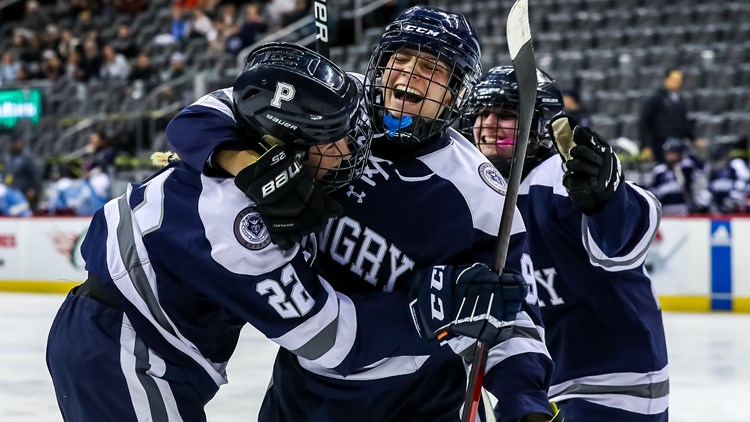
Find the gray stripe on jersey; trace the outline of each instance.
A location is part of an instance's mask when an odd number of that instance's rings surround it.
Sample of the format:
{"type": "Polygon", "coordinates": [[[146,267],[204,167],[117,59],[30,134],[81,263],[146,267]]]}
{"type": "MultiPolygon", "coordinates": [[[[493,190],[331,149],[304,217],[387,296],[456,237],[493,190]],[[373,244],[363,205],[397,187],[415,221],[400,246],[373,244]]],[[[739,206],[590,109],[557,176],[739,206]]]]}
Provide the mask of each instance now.
{"type": "Polygon", "coordinates": [[[134,354],[136,362],[136,375],[146,394],[150,411],[150,416],[154,422],[168,422],[169,420],[164,400],[154,379],[146,373],[151,369],[148,348],[139,337],[135,336],[134,354]]]}
{"type": "Polygon", "coordinates": [[[117,228],[117,239],[122,260],[130,278],[135,288],[139,295],[145,302],[150,312],[164,330],[175,336],[176,334],[164,314],[150,287],[148,279],[141,265],[141,261],[136,248],[133,230],[132,214],[128,202],[127,196],[124,195],[118,199],[118,205],[120,217],[117,228]]]}
{"type": "Polygon", "coordinates": [[[669,392],[669,379],[659,382],[647,384],[619,386],[613,385],[601,385],[579,384],[574,384],[560,391],[556,396],[572,394],[614,394],[627,395],[636,397],[654,399],[668,396],[669,392]]]}
{"type": "Polygon", "coordinates": [[[337,315],[328,325],[321,330],[313,337],[302,346],[292,351],[296,355],[309,360],[316,360],[333,348],[335,344],[338,331],[338,325],[339,316],[337,315]]]}
{"type": "Polygon", "coordinates": [[[514,324],[511,337],[530,338],[539,341],[543,341],[540,334],[536,327],[522,327],[514,324]]]}
{"type": "MultiPolygon", "coordinates": [[[[591,253],[592,248],[589,242],[589,236],[585,235],[589,233],[588,228],[587,219],[585,215],[582,218],[582,234],[585,251],[586,250],[590,260],[593,264],[601,266],[603,268],[627,267],[632,265],[642,259],[648,252],[650,248],[646,247],[642,248],[640,252],[630,260],[624,260],[618,261],[611,259],[600,259],[591,253]]],[[[662,215],[662,211],[660,203],[652,193],[643,189],[642,192],[648,196],[656,207],[656,218],[655,225],[658,229],[662,215]]],[[[651,245],[658,230],[654,230],[651,234],[651,237],[647,243],[647,245],[651,245]]]]}
{"type": "Polygon", "coordinates": [[[223,89],[221,90],[214,91],[208,94],[210,96],[215,98],[225,105],[231,110],[233,110],[233,101],[226,92],[223,89]]]}

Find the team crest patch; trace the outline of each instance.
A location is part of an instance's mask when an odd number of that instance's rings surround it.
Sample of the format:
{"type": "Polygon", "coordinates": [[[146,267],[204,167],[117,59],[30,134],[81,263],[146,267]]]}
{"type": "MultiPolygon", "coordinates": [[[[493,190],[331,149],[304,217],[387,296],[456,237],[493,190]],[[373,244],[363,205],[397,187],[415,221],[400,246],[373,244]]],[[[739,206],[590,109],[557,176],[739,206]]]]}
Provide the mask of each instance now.
{"type": "Polygon", "coordinates": [[[494,190],[502,195],[505,195],[507,191],[507,182],[503,176],[499,172],[492,164],[487,162],[480,165],[478,169],[480,177],[484,180],[486,184],[494,190]]]}
{"type": "Polygon", "coordinates": [[[234,224],[234,233],[237,240],[241,245],[250,250],[260,250],[267,246],[271,241],[268,231],[264,223],[255,207],[247,207],[240,212],[235,219],[234,224]]]}

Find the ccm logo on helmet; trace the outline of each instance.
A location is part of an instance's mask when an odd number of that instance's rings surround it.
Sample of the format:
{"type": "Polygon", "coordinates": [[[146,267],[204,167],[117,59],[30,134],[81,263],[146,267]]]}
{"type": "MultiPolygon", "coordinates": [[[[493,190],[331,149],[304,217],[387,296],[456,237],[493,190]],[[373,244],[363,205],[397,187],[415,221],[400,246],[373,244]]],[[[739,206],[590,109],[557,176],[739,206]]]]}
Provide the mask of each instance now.
{"type": "Polygon", "coordinates": [[[281,101],[291,101],[294,97],[296,93],[296,89],[293,85],[283,82],[277,82],[276,89],[273,97],[270,103],[273,107],[281,108],[281,101]]]}
{"type": "Polygon", "coordinates": [[[414,25],[404,25],[403,30],[427,35],[433,37],[437,37],[439,36],[439,32],[437,31],[422,27],[421,27],[414,25]]]}

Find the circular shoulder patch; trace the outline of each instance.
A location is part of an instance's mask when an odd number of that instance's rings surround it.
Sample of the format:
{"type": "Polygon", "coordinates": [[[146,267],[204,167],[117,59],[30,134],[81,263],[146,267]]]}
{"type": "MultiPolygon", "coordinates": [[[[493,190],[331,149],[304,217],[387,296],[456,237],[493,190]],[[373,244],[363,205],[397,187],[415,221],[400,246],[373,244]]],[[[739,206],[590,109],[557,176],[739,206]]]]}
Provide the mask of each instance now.
{"type": "Polygon", "coordinates": [[[271,241],[270,236],[264,222],[255,207],[248,207],[239,212],[234,222],[234,233],[237,240],[241,245],[250,250],[260,250],[267,246],[271,241]]]}
{"type": "Polygon", "coordinates": [[[484,182],[494,190],[502,195],[505,195],[507,191],[507,182],[503,176],[499,172],[491,163],[485,162],[480,165],[478,169],[480,176],[484,182]]]}

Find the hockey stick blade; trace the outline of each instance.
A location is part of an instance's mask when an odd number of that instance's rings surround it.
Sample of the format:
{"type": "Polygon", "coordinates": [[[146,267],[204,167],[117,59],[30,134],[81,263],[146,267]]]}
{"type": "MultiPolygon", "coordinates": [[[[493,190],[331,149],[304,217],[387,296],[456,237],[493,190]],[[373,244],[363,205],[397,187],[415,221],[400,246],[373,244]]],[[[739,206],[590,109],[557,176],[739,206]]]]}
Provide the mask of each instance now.
{"type": "MultiPolygon", "coordinates": [[[[509,180],[496,242],[494,269],[502,274],[506,261],[512,225],[525,158],[536,96],[537,79],[536,74],[536,64],[533,50],[528,13],[528,0],[516,0],[509,13],[506,25],[506,34],[510,55],[517,79],[519,94],[518,134],[512,160],[511,172],[509,180]]],[[[482,383],[488,351],[488,345],[478,341],[475,347],[462,418],[462,422],[476,421],[482,389],[482,383]]]]}

